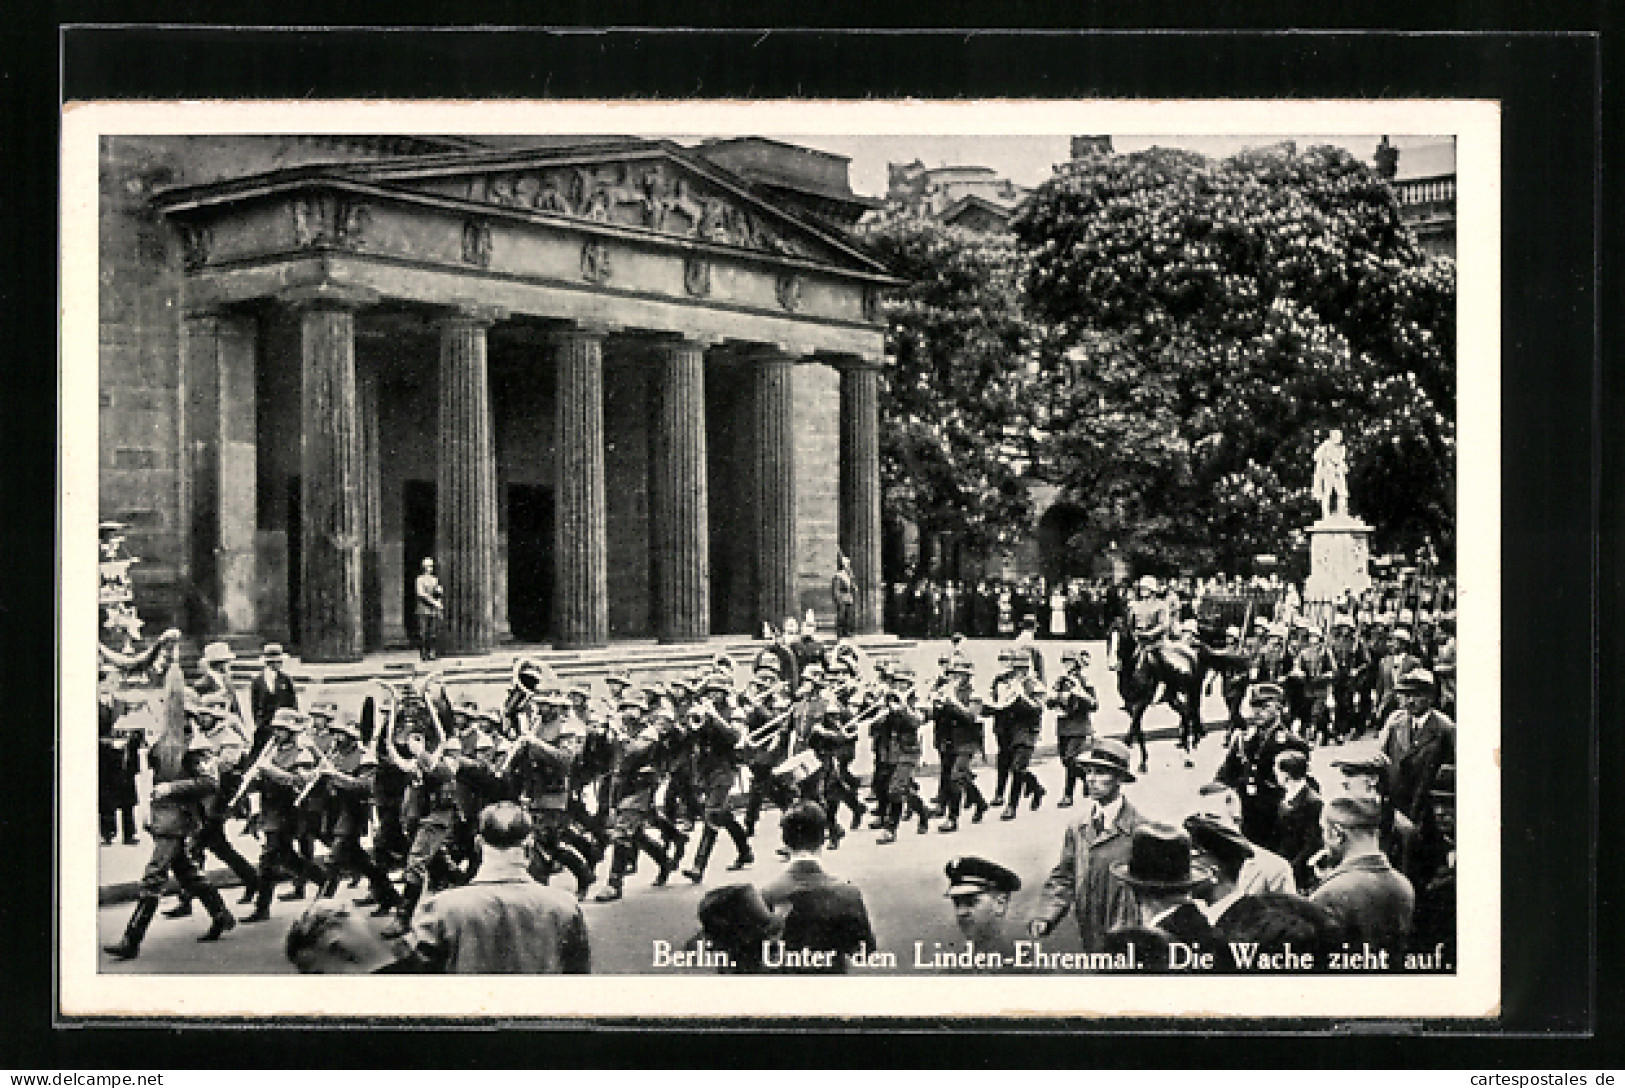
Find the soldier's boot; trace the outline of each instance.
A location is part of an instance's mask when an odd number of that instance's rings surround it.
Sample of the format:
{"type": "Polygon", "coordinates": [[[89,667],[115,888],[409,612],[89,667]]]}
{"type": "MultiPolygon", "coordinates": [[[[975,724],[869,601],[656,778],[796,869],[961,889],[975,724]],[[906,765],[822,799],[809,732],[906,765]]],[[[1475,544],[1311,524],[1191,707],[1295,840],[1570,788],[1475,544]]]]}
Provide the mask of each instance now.
{"type": "Polygon", "coordinates": [[[104,951],[119,959],[132,959],[138,955],[140,946],[160,903],[160,897],[143,893],[138,899],[120,941],[115,944],[103,946],[104,951]]]}
{"type": "Polygon", "coordinates": [[[723,824],[732,839],[736,849],[736,859],[727,867],[732,871],[737,871],[752,865],[755,859],[749,839],[745,834],[736,817],[729,812],[723,824]]]}
{"type": "Polygon", "coordinates": [[[880,817],[881,834],[877,838],[877,844],[883,845],[893,843],[897,840],[895,815],[900,812],[900,805],[888,799],[884,799],[878,803],[878,810],[880,817]]]}
{"type": "Polygon", "coordinates": [[[994,807],[1006,804],[1006,791],[1010,775],[1010,771],[1001,758],[997,773],[995,793],[991,803],[994,807]]]}
{"type": "Polygon", "coordinates": [[[242,917],[240,921],[251,924],[270,920],[270,903],[274,893],[276,881],[274,877],[261,876],[257,882],[254,909],[249,915],[242,917]]]}
{"type": "Polygon", "coordinates": [[[675,869],[682,861],[686,852],[689,841],[689,836],[673,827],[672,835],[669,841],[676,846],[671,852],[671,867],[675,869]]]}
{"type": "Polygon", "coordinates": [[[665,886],[672,872],[676,870],[677,861],[666,848],[664,841],[656,836],[652,829],[646,827],[640,830],[635,847],[646,853],[657,863],[659,870],[652,885],[658,887],[665,886]]]}
{"type": "Polygon", "coordinates": [[[702,830],[700,840],[695,852],[692,866],[682,874],[694,883],[699,883],[703,880],[706,867],[717,838],[717,829],[708,825],[702,830]]]}
{"type": "Polygon", "coordinates": [[[410,931],[412,918],[417,905],[423,894],[424,886],[419,880],[409,880],[406,885],[400,900],[395,909],[396,921],[381,931],[381,936],[386,939],[394,939],[404,936],[410,931]]]}
{"type": "Polygon", "coordinates": [[[211,924],[208,930],[198,938],[199,942],[215,942],[223,935],[236,927],[238,921],[227,907],[218,890],[211,885],[199,893],[199,897],[211,917],[211,924]]]}
{"type": "Polygon", "coordinates": [[[968,782],[965,787],[967,799],[976,806],[976,811],[972,816],[972,823],[980,823],[988,810],[989,805],[974,782],[968,782]]]}
{"type": "MultiPolygon", "coordinates": [[[[764,801],[763,792],[753,784],[753,788],[748,795],[744,823],[745,834],[749,837],[754,837],[764,801]]],[[[755,774],[754,768],[751,773],[755,774]]]]}
{"type": "Polygon", "coordinates": [[[278,898],[282,901],[299,901],[304,899],[306,890],[306,882],[305,869],[302,864],[297,871],[298,875],[294,879],[289,889],[281,894],[278,898]]]}
{"type": "Polygon", "coordinates": [[[341,879],[341,873],[338,866],[334,865],[327,868],[325,876],[317,891],[317,898],[335,898],[341,879]]]}
{"type": "Polygon", "coordinates": [[[386,873],[381,866],[368,876],[374,909],[370,912],[372,917],[382,917],[391,914],[399,907],[402,897],[390,881],[386,873]]]}
{"type": "Polygon", "coordinates": [[[959,797],[955,795],[949,798],[947,807],[946,818],[942,824],[937,829],[939,833],[955,833],[959,828],[958,820],[961,804],[959,797]]]}
{"type": "Polygon", "coordinates": [[[594,898],[598,902],[612,902],[622,898],[624,875],[627,871],[636,852],[636,848],[630,843],[616,843],[613,849],[611,869],[606,885],[594,898]]]}
{"type": "Polygon", "coordinates": [[[104,946],[104,951],[116,959],[125,960],[136,958],[147,930],[156,914],[159,903],[159,897],[152,895],[142,895],[138,900],[121,940],[116,944],[104,946]]]}
{"type": "Polygon", "coordinates": [[[190,894],[183,890],[179,894],[176,905],[162,912],[163,916],[167,918],[179,918],[188,917],[193,913],[192,900],[190,894]]]}
{"type": "Polygon", "coordinates": [[[1073,797],[1078,777],[1076,771],[1070,766],[1066,768],[1065,777],[1064,793],[1057,803],[1058,808],[1070,808],[1074,803],[1073,797]]]}
{"type": "Polygon", "coordinates": [[[251,877],[243,881],[243,891],[238,901],[238,905],[246,905],[255,901],[259,885],[259,879],[257,873],[251,877]]]}
{"type": "Polygon", "coordinates": [[[863,821],[869,809],[857,796],[854,791],[850,796],[849,802],[853,807],[853,813],[850,825],[852,831],[856,831],[862,828],[863,821]]]}
{"type": "MultiPolygon", "coordinates": [[[[1001,820],[1008,821],[1015,819],[1024,784],[1023,777],[1017,776],[1011,784],[1007,803],[1000,817],[1001,820]]],[[[994,804],[998,803],[996,799],[994,804]]]]}
{"type": "Polygon", "coordinates": [[[1047,792],[1032,772],[1028,771],[1026,775],[1026,791],[1030,798],[1030,810],[1038,811],[1047,792]]]}
{"type": "Polygon", "coordinates": [[[911,794],[908,798],[908,804],[910,808],[918,817],[918,824],[917,833],[923,835],[929,833],[929,813],[920,798],[916,795],[911,794]]]}
{"type": "Polygon", "coordinates": [[[597,879],[594,869],[582,852],[569,842],[561,842],[555,856],[559,863],[572,874],[576,881],[576,895],[579,900],[585,898],[591,886],[597,879]]]}

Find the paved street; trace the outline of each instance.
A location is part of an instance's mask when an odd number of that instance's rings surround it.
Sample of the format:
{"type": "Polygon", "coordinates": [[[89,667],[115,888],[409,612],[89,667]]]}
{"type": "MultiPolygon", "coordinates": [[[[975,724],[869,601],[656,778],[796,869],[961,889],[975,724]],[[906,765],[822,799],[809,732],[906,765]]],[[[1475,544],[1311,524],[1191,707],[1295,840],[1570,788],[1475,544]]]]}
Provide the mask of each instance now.
{"type": "MultiPolygon", "coordinates": [[[[868,829],[849,835],[840,850],[827,855],[827,867],[862,887],[880,945],[898,954],[899,970],[906,970],[916,941],[953,946],[959,939],[945,892],[944,866],[955,854],[981,854],[1007,865],[1023,877],[1023,887],[1012,906],[1012,916],[1024,924],[1031,905],[1058,852],[1066,822],[1076,811],[1056,808],[1064,775],[1054,758],[1036,764],[1038,776],[1050,791],[1038,813],[1024,807],[1016,821],[1004,823],[993,810],[979,826],[964,820],[958,834],[918,836],[908,824],[896,844],[882,847],[868,829]]],[[[705,889],[736,881],[764,882],[777,873],[777,813],[765,814],[756,837],[758,862],[743,874],[727,872],[733,849],[725,838],[719,843],[704,885],[696,887],[677,875],[665,890],[648,886],[654,872],[648,862],[628,880],[626,899],[614,904],[583,904],[592,938],[596,972],[649,972],[653,939],[681,943],[696,932],[695,910],[705,889]]],[[[208,925],[201,911],[188,920],[156,919],[138,960],[122,964],[102,957],[103,970],[121,973],[285,973],[292,970],[281,952],[286,927],[302,905],[277,902],[272,923],[239,927],[217,945],[199,945],[194,939],[208,925]]],[[[1153,740],[1150,771],[1125,792],[1152,819],[1176,821],[1187,815],[1199,784],[1209,780],[1221,756],[1222,729],[1206,738],[1189,770],[1171,739],[1153,740]]],[[[1093,676],[1105,706],[1096,723],[1105,734],[1121,736],[1127,725],[1097,646],[1093,676]]],[[[100,911],[100,941],[116,941],[130,909],[122,903],[100,911]]],[[[1078,933],[1069,918],[1045,944],[1057,952],[1076,949],[1078,933]]],[[[998,643],[966,644],[982,666],[977,676],[987,677],[998,643]]],[[[1147,728],[1167,728],[1176,722],[1165,706],[1148,714],[1147,728]]],[[[146,850],[116,846],[102,852],[131,855],[120,867],[145,861],[146,850]]],[[[939,644],[921,647],[916,665],[933,667],[939,644]]],[[[1059,670],[1060,643],[1044,644],[1052,675],[1059,670]]],[[[1312,771],[1328,782],[1329,759],[1317,752],[1312,771]]],[[[977,773],[984,790],[991,796],[994,770],[986,765],[977,773]]],[[[1046,719],[1044,742],[1053,744],[1053,722],[1046,719]]],[[[865,773],[871,765],[865,753],[856,766],[865,773]]],[[[495,692],[480,692],[481,699],[496,699],[495,692]]]]}

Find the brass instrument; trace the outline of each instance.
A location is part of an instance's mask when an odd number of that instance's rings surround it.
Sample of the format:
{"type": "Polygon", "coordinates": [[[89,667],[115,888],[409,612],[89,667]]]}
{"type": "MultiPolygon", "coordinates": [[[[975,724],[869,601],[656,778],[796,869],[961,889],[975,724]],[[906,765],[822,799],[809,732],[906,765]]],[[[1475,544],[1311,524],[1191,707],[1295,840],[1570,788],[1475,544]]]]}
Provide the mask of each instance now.
{"type": "Polygon", "coordinates": [[[768,743],[791,717],[794,711],[793,707],[754,729],[746,736],[746,743],[752,747],[760,747],[768,743]]]}
{"type": "Polygon", "coordinates": [[[325,752],[318,766],[313,773],[310,780],[296,797],[294,803],[295,808],[300,806],[321,780],[336,769],[325,752]]]}
{"type": "Polygon", "coordinates": [[[234,809],[243,799],[260,774],[264,767],[273,757],[275,753],[275,747],[272,741],[267,741],[254,763],[244,775],[238,789],[231,800],[228,809],[234,809]]]}
{"type": "Polygon", "coordinates": [[[515,715],[530,705],[544,690],[559,686],[558,678],[546,664],[526,658],[519,658],[514,661],[510,682],[510,687],[504,706],[504,716],[515,715]]]}

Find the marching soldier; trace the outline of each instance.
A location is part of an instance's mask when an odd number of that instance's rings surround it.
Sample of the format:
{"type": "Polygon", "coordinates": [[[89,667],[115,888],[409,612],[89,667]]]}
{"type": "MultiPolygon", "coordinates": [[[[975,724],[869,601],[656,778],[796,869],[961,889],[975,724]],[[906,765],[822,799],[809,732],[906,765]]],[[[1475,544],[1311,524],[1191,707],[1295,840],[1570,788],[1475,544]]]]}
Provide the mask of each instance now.
{"type": "Polygon", "coordinates": [[[322,782],[315,791],[323,797],[331,817],[332,841],[321,868],[327,874],[318,894],[328,899],[335,895],[342,874],[359,874],[367,879],[376,907],[373,913],[381,917],[393,913],[399,904],[399,896],[378,861],[360,843],[367,831],[377,763],[375,752],[362,745],[360,729],[347,714],[333,722],[334,745],[320,771],[322,782]]]}
{"type": "Polygon", "coordinates": [[[929,813],[921,799],[914,779],[922,753],[920,732],[924,722],[914,705],[914,673],[909,669],[900,665],[889,674],[892,690],[886,695],[888,710],[879,727],[885,737],[892,761],[881,808],[883,830],[877,841],[881,844],[894,843],[897,838],[897,828],[906,811],[918,817],[918,833],[927,834],[929,829],[929,813]]]}
{"type": "Polygon", "coordinates": [[[1075,786],[1083,779],[1083,770],[1078,762],[1092,749],[1094,738],[1092,715],[1099,707],[1098,697],[1083,671],[1090,659],[1087,651],[1080,650],[1063,653],[1062,662],[1066,670],[1058,680],[1048,704],[1058,711],[1057,728],[1058,753],[1065,769],[1065,783],[1063,796],[1058,802],[1058,807],[1072,807],[1075,786]]]}
{"type": "Polygon", "coordinates": [[[308,715],[284,707],[276,712],[270,723],[270,737],[260,757],[247,774],[260,792],[263,842],[256,881],[256,898],[253,912],[241,920],[248,924],[270,919],[270,903],[279,877],[322,879],[322,874],[298,853],[296,846],[299,824],[297,799],[307,783],[307,775],[318,764],[315,755],[300,737],[308,725],[308,715]]]}
{"type": "Polygon", "coordinates": [[[770,799],[782,812],[788,808],[790,797],[773,772],[788,754],[791,729],[790,714],[792,705],[780,679],[775,657],[764,657],[758,667],[747,700],[744,755],[750,778],[744,827],[747,836],[754,837],[763,804],[770,799]]]}
{"type": "Polygon", "coordinates": [[[546,883],[556,865],[569,869],[576,880],[578,898],[583,897],[596,878],[585,856],[565,838],[570,822],[571,775],[582,746],[583,736],[571,728],[569,699],[556,692],[544,692],[538,699],[539,706],[528,712],[536,716],[533,729],[521,732],[514,751],[514,765],[533,827],[530,870],[534,879],[546,883]]]}
{"type": "Polygon", "coordinates": [[[1322,633],[1317,629],[1311,629],[1306,636],[1306,644],[1299,653],[1294,671],[1302,675],[1304,707],[1304,736],[1313,743],[1328,744],[1332,736],[1332,691],[1338,671],[1338,663],[1334,654],[1326,645],[1322,633]]]}
{"type": "Polygon", "coordinates": [[[139,898],[121,940],[103,950],[121,961],[135,958],[160,901],[169,874],[173,872],[183,889],[205,904],[212,923],[200,940],[213,942],[237,924],[216,890],[201,874],[186,851],[187,836],[199,826],[198,804],[219,789],[211,745],[199,730],[189,732],[184,703],[185,683],[178,665],[171,665],[166,675],[161,735],[148,752],[153,784],[149,799],[149,829],[153,839],[153,853],[143,874],[139,898]]]}
{"type": "Polygon", "coordinates": [[[1369,650],[1356,634],[1355,623],[1347,614],[1340,613],[1334,618],[1329,648],[1335,664],[1332,687],[1334,706],[1332,729],[1334,743],[1342,743],[1359,734],[1369,707],[1365,705],[1363,679],[1371,664],[1369,650]]]}
{"type": "Polygon", "coordinates": [[[1044,705],[1047,694],[1043,681],[1032,673],[1030,656],[1019,650],[1013,650],[1009,657],[1010,672],[994,684],[992,707],[996,730],[1001,736],[1001,743],[1007,745],[1009,756],[1004,769],[1010,780],[1010,792],[1007,806],[1001,816],[1001,820],[1014,820],[1024,791],[1030,798],[1032,811],[1038,811],[1046,791],[1029,768],[1032,756],[1040,735],[1044,705]]]}
{"type": "MultiPolygon", "coordinates": [[[[250,903],[255,895],[256,869],[233,845],[225,832],[225,823],[231,813],[231,801],[241,786],[243,771],[241,764],[248,741],[230,716],[224,695],[217,692],[197,700],[197,723],[215,750],[215,764],[218,788],[200,800],[198,825],[189,839],[188,852],[194,865],[203,872],[206,853],[212,853],[227,865],[237,877],[243,888],[241,903],[250,903]]],[[[166,917],[186,917],[192,913],[192,896],[188,887],[182,886],[176,906],[164,912],[166,917]]]]}
{"type": "Polygon", "coordinates": [[[816,791],[828,817],[829,849],[837,849],[844,835],[837,808],[844,803],[853,811],[852,828],[858,829],[868,810],[859,798],[848,768],[855,755],[857,733],[850,725],[855,719],[855,713],[833,695],[826,701],[823,721],[814,723],[810,737],[810,747],[818,754],[820,761],[816,791]]]}
{"type": "Polygon", "coordinates": [[[400,937],[410,931],[412,918],[418,904],[429,889],[430,870],[447,846],[460,817],[456,784],[462,742],[453,736],[444,736],[432,716],[424,733],[414,731],[407,736],[406,743],[422,794],[423,814],[417,825],[403,875],[404,890],[396,907],[397,921],[382,932],[386,938],[400,937]]]}
{"type": "Polygon", "coordinates": [[[620,704],[623,731],[628,738],[621,750],[615,774],[615,818],[611,869],[606,887],[596,897],[598,901],[607,902],[622,899],[624,878],[631,870],[637,851],[641,849],[660,867],[654,886],[664,886],[675,867],[665,843],[658,840],[648,822],[659,777],[659,749],[669,738],[669,731],[662,728],[661,720],[648,713],[647,703],[635,695],[623,695],[620,704]]]}
{"type": "Polygon", "coordinates": [[[730,870],[744,869],[755,861],[749,840],[727,803],[738,773],[741,746],[744,739],[742,710],[735,718],[725,718],[714,704],[700,703],[691,708],[688,715],[689,731],[694,745],[696,774],[703,796],[704,826],[691,868],[683,874],[694,883],[701,882],[720,829],[726,830],[735,844],[736,856],[730,870]]]}
{"type": "Polygon", "coordinates": [[[980,705],[973,692],[973,670],[968,660],[959,658],[949,662],[950,683],[935,697],[933,709],[939,735],[946,733],[952,765],[949,775],[945,822],[937,829],[941,833],[952,833],[958,831],[958,817],[963,801],[969,801],[976,809],[971,822],[979,824],[989,806],[978,788],[972,763],[984,747],[980,705]]]}

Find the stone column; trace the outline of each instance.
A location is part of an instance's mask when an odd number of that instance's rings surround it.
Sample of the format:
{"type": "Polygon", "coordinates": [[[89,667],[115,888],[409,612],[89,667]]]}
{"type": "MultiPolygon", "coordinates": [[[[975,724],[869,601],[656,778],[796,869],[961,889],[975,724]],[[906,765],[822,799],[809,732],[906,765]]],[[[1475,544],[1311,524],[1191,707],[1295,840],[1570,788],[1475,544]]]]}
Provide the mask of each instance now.
{"type": "Polygon", "coordinates": [[[560,647],[588,647],[606,644],[608,632],[607,556],[603,408],[603,329],[578,327],[556,334],[555,525],[554,643],[560,647]]]}
{"type": "Polygon", "coordinates": [[[850,560],[857,589],[856,632],[863,635],[880,631],[883,591],[881,567],[881,513],[878,404],[879,398],[879,366],[874,362],[861,359],[840,366],[839,540],[841,549],[850,560]]]}
{"type": "Polygon", "coordinates": [[[362,546],[363,645],[369,653],[383,649],[383,599],[381,575],[381,550],[382,546],[381,505],[382,497],[379,422],[379,384],[377,371],[373,367],[357,365],[357,394],[361,452],[360,491],[362,546]]]}
{"type": "Polygon", "coordinates": [[[654,437],[651,473],[651,542],[654,555],[654,618],[657,637],[664,642],[692,641],[707,638],[710,628],[710,575],[704,369],[704,345],[686,340],[661,344],[654,393],[654,437]]]}
{"type": "Polygon", "coordinates": [[[753,390],[752,449],[752,542],[755,559],[755,612],[751,630],[759,631],[763,621],[781,625],[787,617],[800,615],[796,587],[796,479],[793,406],[794,358],[776,351],[754,357],[750,363],[753,390]]]}
{"type": "Polygon", "coordinates": [[[187,519],[189,575],[205,614],[194,618],[204,626],[197,634],[233,638],[245,644],[258,634],[255,594],[258,577],[255,546],[257,522],[256,487],[256,401],[257,323],[253,317],[214,312],[188,313],[183,324],[187,456],[184,468],[188,501],[187,519]]]}
{"type": "Polygon", "coordinates": [[[494,442],[492,428],[487,355],[487,329],[501,314],[464,308],[440,321],[439,446],[437,481],[437,551],[446,604],[441,646],[450,654],[488,654],[494,642],[495,549],[497,545],[494,442]]]}
{"type": "Polygon", "coordinates": [[[372,298],[341,288],[322,286],[291,291],[282,298],[295,307],[298,320],[302,366],[302,606],[300,657],[307,662],[359,661],[363,652],[362,621],[362,471],[355,368],[355,309],[372,298]]]}

